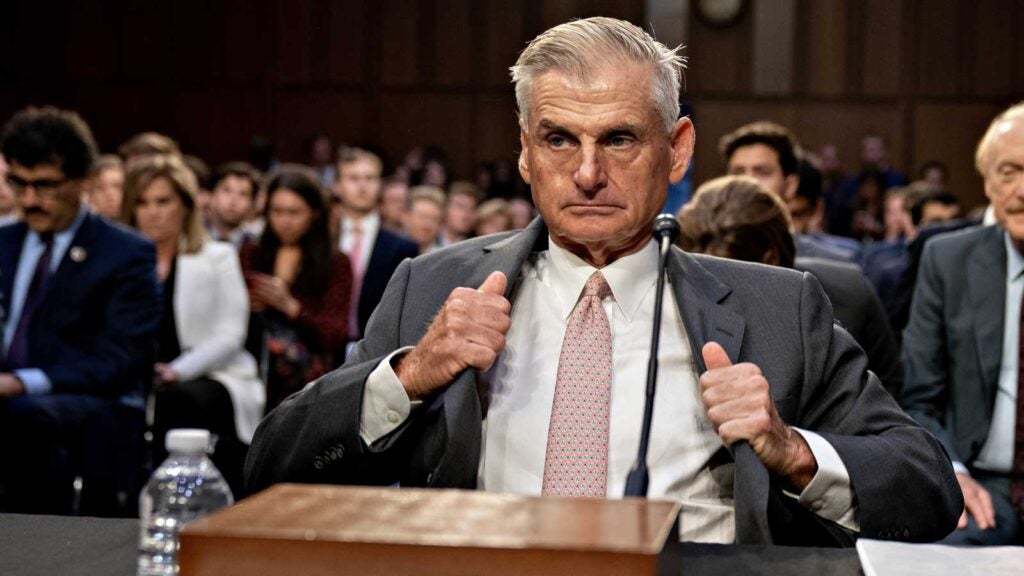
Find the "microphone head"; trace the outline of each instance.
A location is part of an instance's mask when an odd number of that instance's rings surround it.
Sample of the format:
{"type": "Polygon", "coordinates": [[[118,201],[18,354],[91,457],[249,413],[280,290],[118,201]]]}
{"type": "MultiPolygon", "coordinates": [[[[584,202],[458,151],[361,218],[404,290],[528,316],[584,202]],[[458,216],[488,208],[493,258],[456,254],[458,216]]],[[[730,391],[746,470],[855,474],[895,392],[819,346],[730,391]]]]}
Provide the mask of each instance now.
{"type": "Polygon", "coordinates": [[[656,240],[660,240],[666,237],[673,243],[677,240],[680,234],[680,227],[677,219],[674,215],[663,213],[656,217],[653,224],[653,235],[656,240]]]}

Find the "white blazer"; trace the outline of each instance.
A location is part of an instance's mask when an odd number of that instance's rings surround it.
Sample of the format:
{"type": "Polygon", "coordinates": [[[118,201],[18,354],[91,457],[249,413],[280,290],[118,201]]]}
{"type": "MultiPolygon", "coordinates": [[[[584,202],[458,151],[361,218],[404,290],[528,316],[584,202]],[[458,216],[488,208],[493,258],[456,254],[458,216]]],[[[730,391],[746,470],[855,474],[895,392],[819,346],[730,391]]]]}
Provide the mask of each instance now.
{"type": "Polygon", "coordinates": [[[258,375],[256,360],[244,348],[248,328],[249,310],[248,294],[237,253],[231,244],[208,240],[198,253],[177,255],[173,305],[176,330],[182,353],[170,365],[182,382],[205,376],[222,383],[229,393],[232,401],[238,438],[249,444],[262,415],[265,402],[265,388],[258,375]]]}

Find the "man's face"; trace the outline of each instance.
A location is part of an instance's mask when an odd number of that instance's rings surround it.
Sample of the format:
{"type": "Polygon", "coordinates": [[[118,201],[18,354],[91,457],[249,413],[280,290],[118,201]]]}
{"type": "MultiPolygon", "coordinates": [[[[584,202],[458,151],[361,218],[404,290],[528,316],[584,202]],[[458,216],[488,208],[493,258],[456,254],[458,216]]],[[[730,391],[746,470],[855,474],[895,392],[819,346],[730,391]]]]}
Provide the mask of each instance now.
{"type": "Polygon", "coordinates": [[[254,191],[251,181],[245,177],[234,175],[228,175],[219,182],[212,192],[210,204],[210,212],[217,221],[223,225],[232,228],[240,226],[253,214],[254,204],[254,191]]]}
{"type": "Polygon", "coordinates": [[[95,212],[112,219],[116,219],[120,217],[123,194],[124,173],[120,168],[112,167],[101,171],[96,176],[89,194],[89,203],[95,212]]]}
{"type": "Polygon", "coordinates": [[[401,227],[406,211],[406,207],[408,196],[408,186],[400,182],[392,182],[385,186],[382,192],[380,207],[380,214],[383,221],[394,226],[401,227]]]}
{"type": "Polygon", "coordinates": [[[862,139],[861,146],[861,158],[864,165],[870,167],[875,167],[882,163],[885,159],[887,154],[885,144],[882,138],[877,136],[869,136],[862,139]]]}
{"type": "Polygon", "coordinates": [[[38,233],[55,233],[66,229],[76,217],[80,208],[81,192],[87,182],[86,178],[71,180],[66,179],[62,169],[51,164],[41,164],[31,168],[25,167],[16,162],[12,162],[9,167],[8,179],[23,215],[23,219],[29,228],[38,233]]]}
{"type": "Polygon", "coordinates": [[[795,174],[787,176],[783,173],[778,153],[770,146],[758,143],[737,148],[728,160],[727,169],[728,175],[752,177],[770,192],[783,199],[789,201],[795,192],[799,181],[795,174]]]}
{"type": "Polygon", "coordinates": [[[411,205],[405,220],[405,228],[408,235],[423,249],[431,245],[437,240],[442,220],[442,208],[434,202],[426,200],[417,200],[411,205]]]}
{"type": "Polygon", "coordinates": [[[936,222],[944,222],[952,220],[958,217],[960,213],[960,207],[956,204],[950,204],[935,201],[931,202],[926,202],[922,207],[920,226],[936,222]]]}
{"type": "Polygon", "coordinates": [[[376,208],[382,187],[380,168],[376,163],[369,159],[360,159],[353,162],[344,163],[339,168],[339,174],[335,186],[335,193],[346,208],[359,213],[370,213],[376,208]]]}
{"type": "Polygon", "coordinates": [[[606,65],[594,72],[592,82],[584,83],[554,69],[533,79],[528,126],[521,126],[520,173],[532,189],[534,201],[554,241],[599,267],[639,248],[650,238],[652,221],[663,205],[669,182],[681,180],[692,155],[694,129],[688,119],[679,120],[671,131],[665,128],[652,101],[652,75],[649,68],[636,65],[606,65]]]}
{"type": "Polygon", "coordinates": [[[466,236],[473,228],[475,217],[475,212],[477,205],[476,199],[471,196],[464,194],[455,194],[450,197],[448,201],[445,213],[445,226],[450,233],[459,236],[466,236]]]}
{"type": "Polygon", "coordinates": [[[1010,121],[997,128],[998,132],[991,145],[988,155],[984,176],[986,194],[993,206],[997,220],[1004,226],[1014,240],[1024,243],[1024,121],[1010,121]]]}

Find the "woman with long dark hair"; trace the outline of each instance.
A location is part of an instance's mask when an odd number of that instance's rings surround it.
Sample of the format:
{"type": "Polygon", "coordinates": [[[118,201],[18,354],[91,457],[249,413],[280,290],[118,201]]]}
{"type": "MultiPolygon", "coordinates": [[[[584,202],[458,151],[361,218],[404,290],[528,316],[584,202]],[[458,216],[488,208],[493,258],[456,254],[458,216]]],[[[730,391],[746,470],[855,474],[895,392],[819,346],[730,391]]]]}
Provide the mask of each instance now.
{"type": "Polygon", "coordinates": [[[352,278],[350,264],[346,256],[338,251],[331,239],[329,224],[330,211],[314,173],[308,167],[285,165],[272,175],[266,187],[265,228],[257,243],[244,246],[240,252],[254,318],[251,329],[255,329],[260,348],[261,364],[267,384],[266,411],[270,410],[288,396],[333,368],[333,354],[344,347],[346,336],[346,323],[351,298],[352,278]]]}

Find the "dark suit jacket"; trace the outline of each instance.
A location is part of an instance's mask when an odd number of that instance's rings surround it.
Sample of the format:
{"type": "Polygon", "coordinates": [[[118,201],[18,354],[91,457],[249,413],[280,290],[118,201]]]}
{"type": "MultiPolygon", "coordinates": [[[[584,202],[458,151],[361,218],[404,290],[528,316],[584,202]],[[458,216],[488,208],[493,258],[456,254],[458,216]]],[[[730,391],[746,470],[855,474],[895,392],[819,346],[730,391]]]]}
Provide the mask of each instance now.
{"type": "MultiPolygon", "coordinates": [[[[33,316],[29,329],[30,367],[39,368],[48,376],[55,393],[77,393],[113,398],[133,397],[141,401],[145,383],[151,379],[153,353],[160,314],[160,304],[155,269],[155,247],[135,232],[88,213],[58,267],[48,281],[45,299],[33,316]],[[73,251],[85,258],[72,258],[73,251]]],[[[18,262],[28,228],[23,222],[0,228],[0,308],[9,309],[18,262]]],[[[8,321],[5,313],[0,319],[0,325],[8,321]]]]}
{"type": "MultiPolygon", "coordinates": [[[[772,388],[772,396],[784,421],[818,432],[835,448],[845,464],[857,496],[863,536],[933,541],[952,530],[963,505],[950,465],[935,439],[903,413],[866,367],[866,357],[848,334],[833,326],[831,307],[813,276],[779,268],[687,254],[673,248],[667,272],[701,373],[704,369],[700,348],[708,341],[720,342],[733,360],[758,362],[772,388]]],[[[543,222],[536,220],[526,230],[469,240],[401,264],[349,363],[283,403],[259,425],[246,466],[248,487],[253,491],[281,481],[476,488],[480,452],[482,411],[476,372],[467,370],[390,435],[368,447],[361,442],[359,431],[363,388],[368,374],[394,349],[417,342],[453,288],[479,286],[491,271],[503,271],[511,280],[508,292],[513,301],[521,266],[531,252],[546,249],[548,234],[543,222]]],[[[749,446],[734,446],[736,532],[738,542],[851,543],[848,533],[806,511],[785,495],[749,446]]]]}
{"type": "Polygon", "coordinates": [[[402,261],[408,258],[414,258],[420,253],[416,244],[397,235],[381,227],[378,233],[364,276],[359,298],[358,318],[360,333],[365,333],[366,326],[371,315],[380,301],[392,275],[402,261]]]}
{"type": "Polygon", "coordinates": [[[882,305],[860,268],[855,265],[812,258],[797,257],[793,268],[800,271],[812,273],[821,284],[833,307],[835,318],[868,354],[868,368],[878,376],[884,386],[895,398],[899,398],[903,377],[903,368],[900,361],[899,348],[882,305]]]}
{"type": "Polygon", "coordinates": [[[988,226],[949,233],[934,238],[925,246],[908,325],[904,337],[906,372],[902,402],[907,411],[938,438],[952,458],[969,466],[978,455],[987,437],[996,395],[1003,342],[1007,258],[1002,226],[988,226]]]}

